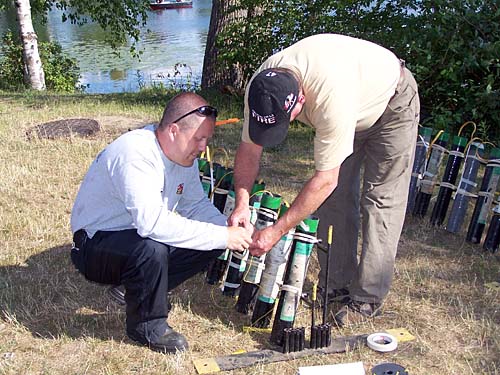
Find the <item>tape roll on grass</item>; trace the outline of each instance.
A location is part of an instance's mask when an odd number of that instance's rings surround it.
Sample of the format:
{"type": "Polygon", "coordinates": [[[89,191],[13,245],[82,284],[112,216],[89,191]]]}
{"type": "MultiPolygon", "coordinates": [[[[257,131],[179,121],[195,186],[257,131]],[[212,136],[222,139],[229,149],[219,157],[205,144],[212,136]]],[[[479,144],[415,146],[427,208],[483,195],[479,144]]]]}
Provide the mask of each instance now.
{"type": "Polygon", "coordinates": [[[382,352],[388,352],[393,351],[397,348],[398,344],[397,339],[393,336],[389,334],[385,333],[373,333],[367,337],[367,343],[368,347],[375,351],[382,352]]]}

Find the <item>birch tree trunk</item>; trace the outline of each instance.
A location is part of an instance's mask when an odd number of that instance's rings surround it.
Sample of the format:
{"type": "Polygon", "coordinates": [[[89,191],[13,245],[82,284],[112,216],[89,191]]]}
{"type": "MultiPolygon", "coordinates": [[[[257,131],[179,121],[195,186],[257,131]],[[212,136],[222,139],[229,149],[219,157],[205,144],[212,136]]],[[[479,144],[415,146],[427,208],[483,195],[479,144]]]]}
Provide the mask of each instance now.
{"type": "Polygon", "coordinates": [[[33,27],[31,15],[31,8],[29,0],[15,0],[15,4],[17,13],[17,19],[19,26],[21,40],[23,47],[23,71],[25,84],[31,88],[37,90],[46,90],[44,73],[38,49],[37,36],[33,27]]]}
{"type": "Polygon", "coordinates": [[[201,87],[204,89],[211,88],[217,88],[226,91],[241,91],[243,86],[241,70],[237,65],[229,66],[223,66],[218,60],[218,48],[216,44],[217,35],[229,25],[243,17],[245,12],[236,12],[228,10],[233,6],[238,4],[240,0],[213,0],[209,29],[208,33],[204,58],[201,87]]]}

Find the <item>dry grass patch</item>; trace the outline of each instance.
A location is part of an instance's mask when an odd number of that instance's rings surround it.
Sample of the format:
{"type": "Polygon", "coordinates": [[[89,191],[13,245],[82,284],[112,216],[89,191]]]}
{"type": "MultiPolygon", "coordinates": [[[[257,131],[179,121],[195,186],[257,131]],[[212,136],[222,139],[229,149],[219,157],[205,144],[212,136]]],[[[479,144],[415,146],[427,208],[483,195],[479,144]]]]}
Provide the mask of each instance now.
{"type": "MultiPolygon", "coordinates": [[[[218,289],[205,283],[202,274],[174,290],[172,298],[174,307],[169,319],[172,325],[187,336],[191,349],[184,354],[165,356],[136,345],[124,334],[124,310],[107,299],[105,287],[87,282],[74,270],[69,259],[70,237],[69,218],[73,200],[87,167],[99,151],[121,133],[159,119],[163,107],[157,103],[149,105],[137,100],[113,100],[100,96],[70,97],[20,97],[0,95],[0,250],[0,374],[195,374],[192,359],[226,355],[240,349],[251,351],[269,347],[268,334],[242,333],[242,328],[251,319],[234,311],[235,300],[222,296],[218,289]],[[40,123],[74,117],[94,118],[104,129],[93,137],[28,141],[25,131],[40,123]]],[[[416,337],[414,341],[402,343],[396,352],[384,354],[375,353],[366,347],[335,355],[310,357],[299,360],[232,371],[233,374],[296,374],[298,366],[364,361],[367,371],[380,362],[397,362],[414,374],[500,374],[500,293],[484,287],[485,282],[500,280],[498,256],[483,252],[481,247],[465,243],[463,233],[452,235],[441,229],[429,228],[425,220],[409,218],[406,222],[399,249],[394,283],[381,317],[349,329],[334,330],[334,336],[367,333],[403,326],[416,337]]],[[[312,132],[305,127],[294,127],[287,143],[264,153],[261,174],[271,191],[279,193],[291,202],[303,183],[312,173],[312,132]]],[[[224,147],[233,161],[242,124],[219,127],[213,141],[213,148],[224,147]]],[[[318,265],[315,255],[310,264],[306,288],[316,279],[318,265]]],[[[298,325],[309,326],[310,311],[302,305],[297,321],[298,325]]],[[[235,117],[240,113],[226,110],[227,117],[235,117]]]]}

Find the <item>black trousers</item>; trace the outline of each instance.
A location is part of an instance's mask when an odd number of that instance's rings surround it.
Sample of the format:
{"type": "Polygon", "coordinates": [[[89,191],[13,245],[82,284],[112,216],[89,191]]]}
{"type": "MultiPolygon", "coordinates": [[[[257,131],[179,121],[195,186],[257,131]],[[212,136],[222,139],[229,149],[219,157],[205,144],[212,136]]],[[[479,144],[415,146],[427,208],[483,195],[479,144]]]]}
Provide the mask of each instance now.
{"type": "Polygon", "coordinates": [[[74,246],[71,252],[71,259],[75,266],[88,280],[99,283],[116,285],[123,284],[125,288],[127,334],[133,338],[144,343],[154,342],[156,338],[163,335],[167,326],[168,307],[167,292],[204,269],[207,264],[221,254],[222,250],[201,251],[172,247],[147,238],[140,237],[135,229],[119,231],[97,232],[92,238],[88,238],[84,230],[79,230],[74,235],[74,246]]]}

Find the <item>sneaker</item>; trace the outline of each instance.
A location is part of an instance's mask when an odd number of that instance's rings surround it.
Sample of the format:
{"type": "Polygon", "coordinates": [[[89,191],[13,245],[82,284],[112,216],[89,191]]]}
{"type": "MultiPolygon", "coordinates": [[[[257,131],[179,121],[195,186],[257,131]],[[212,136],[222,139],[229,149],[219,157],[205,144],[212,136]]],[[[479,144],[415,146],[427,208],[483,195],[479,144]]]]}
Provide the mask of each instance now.
{"type": "Polygon", "coordinates": [[[144,336],[140,336],[134,333],[128,333],[129,338],[143,345],[148,346],[152,350],[163,353],[174,353],[187,350],[188,348],[188,343],[185,337],[181,334],[172,329],[170,326],[167,326],[165,333],[161,336],[150,341],[145,338],[144,336]]]}
{"type": "Polygon", "coordinates": [[[334,322],[340,327],[347,326],[355,324],[360,323],[376,316],[380,315],[381,305],[380,303],[369,303],[351,300],[346,304],[335,314],[334,318],[334,322]]]}
{"type": "MultiPolygon", "coordinates": [[[[345,288],[335,289],[331,290],[328,294],[328,304],[335,302],[339,302],[343,304],[347,304],[350,300],[349,290],[345,288]]],[[[324,289],[319,286],[317,292],[316,305],[318,308],[322,308],[324,304],[324,289]]],[[[312,300],[310,294],[304,293],[302,296],[303,301],[309,306],[312,306],[312,300]]]]}
{"type": "Polygon", "coordinates": [[[125,306],[126,305],[125,298],[125,289],[123,285],[116,285],[109,287],[107,291],[108,295],[111,299],[114,302],[121,306],[125,306]]]}

